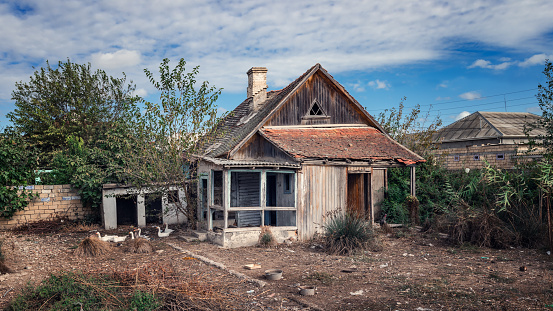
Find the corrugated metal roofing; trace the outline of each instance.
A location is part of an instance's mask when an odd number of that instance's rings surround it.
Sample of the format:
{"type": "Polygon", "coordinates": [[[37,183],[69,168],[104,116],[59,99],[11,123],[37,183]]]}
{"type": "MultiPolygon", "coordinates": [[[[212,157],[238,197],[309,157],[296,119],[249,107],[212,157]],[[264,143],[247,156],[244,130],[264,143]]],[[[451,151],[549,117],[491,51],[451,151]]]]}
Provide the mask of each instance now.
{"type": "MultiPolygon", "coordinates": [[[[463,140],[507,137],[505,136],[525,138],[524,125],[528,123],[536,123],[541,117],[531,113],[509,112],[476,112],[445,127],[438,131],[436,135],[436,140],[443,142],[463,140]]],[[[544,134],[544,130],[537,129],[531,132],[532,136],[544,134]]]]}
{"type": "Polygon", "coordinates": [[[412,152],[396,142],[375,128],[366,126],[366,127],[321,128],[263,128],[259,131],[264,137],[292,156],[299,159],[312,158],[346,159],[359,160],[397,160],[406,164],[412,164],[425,161],[423,158],[412,152]]]}

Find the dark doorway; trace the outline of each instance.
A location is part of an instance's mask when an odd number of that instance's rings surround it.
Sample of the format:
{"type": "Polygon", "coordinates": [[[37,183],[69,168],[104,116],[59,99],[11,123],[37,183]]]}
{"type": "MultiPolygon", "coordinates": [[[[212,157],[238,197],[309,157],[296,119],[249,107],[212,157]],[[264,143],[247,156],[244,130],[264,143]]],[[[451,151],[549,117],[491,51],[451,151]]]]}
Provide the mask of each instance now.
{"type": "Polygon", "coordinates": [[[276,199],[277,193],[277,178],[276,174],[272,173],[267,173],[267,177],[266,190],[267,194],[266,199],[266,206],[270,206],[273,207],[277,206],[277,197],[276,199]]]}
{"type": "Polygon", "coordinates": [[[117,225],[137,225],[137,209],[136,196],[118,196],[116,198],[117,220],[117,225]]]}
{"type": "Polygon", "coordinates": [[[354,215],[367,219],[370,219],[371,215],[370,206],[370,173],[353,173],[348,175],[347,202],[347,212],[354,215]]]}
{"type": "Polygon", "coordinates": [[[146,195],[145,202],[146,224],[160,224],[163,222],[162,213],[162,198],[160,194],[155,195],[146,195]]]}

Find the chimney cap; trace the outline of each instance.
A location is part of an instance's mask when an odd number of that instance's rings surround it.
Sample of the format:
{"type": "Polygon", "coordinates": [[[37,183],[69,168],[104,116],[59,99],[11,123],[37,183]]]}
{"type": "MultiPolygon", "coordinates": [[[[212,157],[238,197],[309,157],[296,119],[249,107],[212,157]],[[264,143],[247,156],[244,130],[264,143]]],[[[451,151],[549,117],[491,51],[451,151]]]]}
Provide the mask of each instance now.
{"type": "Polygon", "coordinates": [[[254,67],[250,68],[247,72],[248,76],[251,73],[255,72],[259,72],[260,73],[264,72],[266,73],[268,71],[266,67],[254,67]]]}

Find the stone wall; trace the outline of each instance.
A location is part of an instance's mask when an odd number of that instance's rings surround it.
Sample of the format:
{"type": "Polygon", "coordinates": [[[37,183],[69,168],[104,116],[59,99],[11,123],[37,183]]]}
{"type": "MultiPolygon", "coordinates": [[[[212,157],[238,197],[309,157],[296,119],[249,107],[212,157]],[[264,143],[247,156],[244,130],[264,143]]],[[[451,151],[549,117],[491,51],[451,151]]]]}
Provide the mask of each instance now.
{"type": "Polygon", "coordinates": [[[8,229],[28,223],[35,222],[40,220],[51,219],[58,217],[66,217],[72,220],[82,219],[94,213],[92,209],[84,207],[76,189],[72,188],[71,185],[33,185],[25,188],[39,194],[39,197],[31,201],[25,210],[15,213],[11,220],[0,218],[0,229],[8,229]]]}

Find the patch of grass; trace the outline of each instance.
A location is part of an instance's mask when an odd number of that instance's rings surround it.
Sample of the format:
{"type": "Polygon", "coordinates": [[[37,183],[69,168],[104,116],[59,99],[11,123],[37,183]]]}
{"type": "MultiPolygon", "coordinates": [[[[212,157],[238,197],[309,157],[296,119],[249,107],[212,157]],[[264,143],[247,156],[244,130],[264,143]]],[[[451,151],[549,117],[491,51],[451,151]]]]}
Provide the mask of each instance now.
{"type": "Polygon", "coordinates": [[[325,285],[328,285],[332,283],[335,279],[333,275],[329,273],[325,272],[315,272],[305,277],[305,279],[310,280],[316,280],[325,285]]]}

